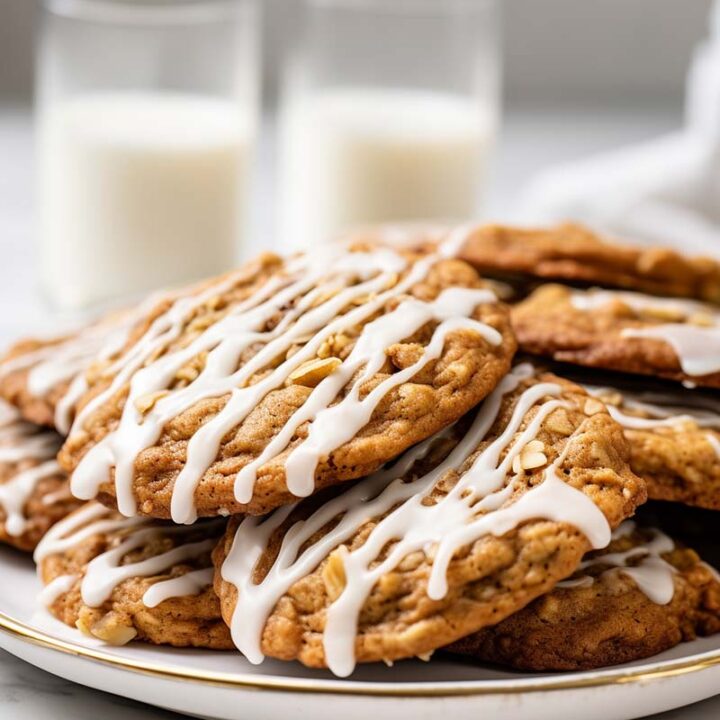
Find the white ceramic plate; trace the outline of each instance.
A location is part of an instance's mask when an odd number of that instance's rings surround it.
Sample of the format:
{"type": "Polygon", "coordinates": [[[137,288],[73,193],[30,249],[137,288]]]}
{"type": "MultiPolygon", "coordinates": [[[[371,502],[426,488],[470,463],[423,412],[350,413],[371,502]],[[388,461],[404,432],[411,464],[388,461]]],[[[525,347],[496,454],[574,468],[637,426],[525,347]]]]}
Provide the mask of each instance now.
{"type": "Polygon", "coordinates": [[[350,680],[338,680],[326,672],[306,670],[299,665],[269,661],[261,666],[253,666],[237,653],[169,649],[136,644],[120,648],[106,647],[57,622],[34,604],[39,585],[29,558],[2,547],[0,551],[0,647],[49,672],[78,683],[176,711],[217,720],[279,720],[302,713],[313,720],[395,720],[406,717],[421,720],[427,718],[529,720],[626,720],[692,703],[714,695],[720,690],[720,636],[688,643],[647,661],[594,672],[533,675],[500,671],[436,656],[429,664],[418,661],[398,663],[394,667],[362,666],[350,680]]]}

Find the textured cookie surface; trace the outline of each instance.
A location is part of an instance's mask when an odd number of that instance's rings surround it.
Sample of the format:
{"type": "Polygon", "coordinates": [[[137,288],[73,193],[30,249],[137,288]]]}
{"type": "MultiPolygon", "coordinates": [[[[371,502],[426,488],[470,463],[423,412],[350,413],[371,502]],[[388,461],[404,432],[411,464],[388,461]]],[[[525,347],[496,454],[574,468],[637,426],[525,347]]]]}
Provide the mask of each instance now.
{"type": "Polygon", "coordinates": [[[45,588],[40,599],[58,619],[90,636],[114,645],[122,645],[134,639],[156,644],[221,649],[231,647],[228,631],[220,616],[219,604],[212,588],[211,551],[224,525],[215,520],[191,528],[177,527],[151,521],[125,518],[92,501],[56,525],[45,537],[36,550],[36,559],[45,588]]]}
{"type": "Polygon", "coordinates": [[[68,336],[51,340],[33,339],[23,340],[13,345],[0,361],[0,397],[16,406],[28,421],[51,427],[55,427],[55,407],[68,390],[70,378],[64,378],[51,383],[49,387],[45,385],[35,391],[30,391],[29,380],[32,369],[59,350],[65,342],[71,340],[68,336]]]}
{"type": "Polygon", "coordinates": [[[629,662],[652,656],[685,641],[720,632],[720,585],[717,574],[701,561],[693,550],[675,546],[672,540],[658,531],[628,523],[622,525],[607,550],[591,553],[574,576],[499,624],[459,641],[448,649],[481,660],[508,665],[521,670],[544,671],[589,669],[629,662]]]}
{"type": "Polygon", "coordinates": [[[432,248],[394,250],[370,247],[326,248],[326,257],[300,257],[284,261],[269,254],[172,302],[164,302],[137,325],[124,349],[96,374],[59,461],[73,473],[73,491],[86,499],[95,496],[129,516],[135,512],[187,523],[195,517],[242,512],[259,514],[328,485],[366,475],[400,452],[458,419],[491,391],[508,369],[516,346],[507,311],[470,266],[432,248]]]}
{"type": "Polygon", "coordinates": [[[513,309],[513,324],[521,347],[528,352],[579,365],[657,376],[710,387],[720,387],[720,313],[711,305],[680,299],[660,298],[634,293],[599,290],[575,290],[559,285],[546,285],[539,288],[513,309]]]}
{"type": "Polygon", "coordinates": [[[603,405],[572,384],[522,365],[508,375],[471,417],[407,453],[388,468],[342,492],[308,499],[289,514],[285,508],[264,519],[232,519],[224,539],[215,550],[216,584],[224,616],[241,651],[255,663],[265,655],[328,668],[346,676],[357,663],[420,656],[512,614],[574,571],[587,549],[606,545],[611,530],[645,500],[645,485],[627,466],[628,449],[620,428],[608,415],[603,405]]]}
{"type": "Polygon", "coordinates": [[[470,233],[460,255],[484,273],[521,275],[541,279],[599,285],[635,290],[662,295],[668,295],[720,302],[720,264],[708,258],[687,258],[669,249],[634,247],[609,241],[578,225],[566,224],[547,229],[527,229],[495,225],[479,227],[470,233]]]}
{"type": "Polygon", "coordinates": [[[65,335],[49,338],[31,338],[16,342],[0,360],[0,397],[17,407],[24,418],[28,421],[54,428],[63,435],[68,434],[74,414],[75,405],[87,388],[84,375],[92,363],[123,341],[134,319],[133,312],[126,311],[111,313],[93,324],[65,335]]]}
{"type": "Polygon", "coordinates": [[[0,541],[23,550],[32,550],[50,527],[81,504],[71,496],[67,476],[54,459],[62,441],[54,432],[21,420],[16,410],[0,401],[0,541]]]}
{"type": "Polygon", "coordinates": [[[697,391],[682,389],[633,390],[622,385],[617,387],[585,387],[589,392],[603,401],[614,419],[621,425],[629,442],[631,455],[630,463],[634,472],[646,480],[649,498],[677,502],[720,511],[720,399],[697,391]]]}

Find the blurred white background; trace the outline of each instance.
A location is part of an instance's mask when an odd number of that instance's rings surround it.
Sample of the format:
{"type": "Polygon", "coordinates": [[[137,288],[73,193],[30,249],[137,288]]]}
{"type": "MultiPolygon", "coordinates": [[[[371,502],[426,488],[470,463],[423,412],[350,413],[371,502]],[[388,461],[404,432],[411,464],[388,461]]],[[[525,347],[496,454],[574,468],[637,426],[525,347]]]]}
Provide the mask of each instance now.
{"type": "MultiPolygon", "coordinates": [[[[495,218],[509,217],[521,190],[529,179],[549,166],[655,137],[682,126],[685,77],[696,47],[707,34],[708,0],[503,0],[504,121],[489,196],[489,214],[495,218]]],[[[29,0],[0,0],[0,239],[0,246],[12,249],[0,266],[0,303],[17,297],[23,312],[1,320],[0,336],[24,331],[40,322],[46,313],[37,291],[34,255],[32,104],[36,3],[29,0]]],[[[279,70],[297,24],[297,0],[264,0],[264,129],[261,148],[256,236],[266,245],[273,234],[272,204],[276,189],[273,175],[275,143],[274,122],[279,70]]]]}
{"type": "MultiPolygon", "coordinates": [[[[681,105],[684,77],[693,47],[704,35],[710,0],[503,0],[504,14],[506,98],[510,110],[519,104],[534,103],[650,105],[681,105]]],[[[0,0],[0,98],[28,102],[32,95],[34,2],[27,0],[0,0]]],[[[295,0],[264,0],[267,26],[265,50],[266,102],[272,103],[280,58],[295,25],[295,0]]]]}
{"type": "MultiPolygon", "coordinates": [[[[695,46],[706,36],[710,0],[503,0],[504,121],[489,196],[489,215],[499,219],[509,216],[521,189],[530,178],[549,166],[655,137],[682,126],[684,82],[695,46]]],[[[28,331],[47,322],[47,311],[38,294],[35,269],[32,116],[35,13],[37,4],[28,0],[0,0],[0,246],[10,250],[0,265],[0,304],[16,303],[21,312],[1,318],[0,338],[28,331]]],[[[272,205],[276,189],[273,175],[275,143],[274,122],[279,70],[297,24],[297,0],[264,0],[264,96],[265,118],[260,157],[258,227],[255,234],[265,245],[273,234],[272,205]]]]}
{"type": "MultiPolygon", "coordinates": [[[[694,48],[706,34],[710,0],[502,0],[505,130],[490,206],[497,215],[507,211],[519,181],[549,165],[640,140],[679,126],[682,120],[683,86],[694,48]]],[[[16,121],[8,112],[28,107],[32,100],[35,10],[37,4],[28,0],[0,0],[0,150],[5,158],[18,163],[26,158],[15,130],[16,121]]],[[[279,69],[297,23],[297,0],[264,0],[265,19],[264,44],[264,106],[270,114],[276,105],[279,69]]]]}

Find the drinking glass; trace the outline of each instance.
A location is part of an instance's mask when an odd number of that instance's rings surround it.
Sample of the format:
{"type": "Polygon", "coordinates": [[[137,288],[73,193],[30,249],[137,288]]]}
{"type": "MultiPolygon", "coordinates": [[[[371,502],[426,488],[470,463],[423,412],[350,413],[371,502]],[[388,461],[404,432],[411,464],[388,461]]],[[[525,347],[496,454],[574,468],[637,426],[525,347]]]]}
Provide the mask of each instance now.
{"type": "Polygon", "coordinates": [[[286,62],[280,122],[280,238],[284,244],[306,246],[331,239],[355,227],[387,222],[467,220],[479,211],[495,138],[499,109],[498,7],[495,0],[302,0],[302,18],[297,35],[297,43],[286,62]]]}
{"type": "Polygon", "coordinates": [[[259,63],[259,10],[256,0],[224,0],[179,2],[116,0],[44,0],[37,60],[36,112],[39,184],[38,188],[40,267],[44,292],[56,306],[67,309],[82,308],[113,299],[130,297],[153,288],[185,282],[231,268],[243,246],[251,196],[252,159],[257,127],[259,63]]]}

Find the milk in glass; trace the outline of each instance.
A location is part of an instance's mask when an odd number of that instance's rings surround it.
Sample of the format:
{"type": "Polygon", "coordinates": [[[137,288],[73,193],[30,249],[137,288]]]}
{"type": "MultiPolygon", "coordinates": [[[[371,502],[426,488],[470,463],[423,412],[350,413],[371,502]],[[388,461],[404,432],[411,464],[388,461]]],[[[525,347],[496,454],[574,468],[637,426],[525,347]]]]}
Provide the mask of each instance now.
{"type": "Polygon", "coordinates": [[[161,286],[180,283],[230,269],[236,260],[246,220],[246,202],[254,135],[251,119],[243,116],[236,103],[200,95],[140,92],[93,93],[43,106],[39,118],[40,161],[41,267],[45,290],[54,302],[67,308],[76,308],[119,296],[128,296],[161,286]]]}
{"type": "Polygon", "coordinates": [[[490,112],[485,113],[476,100],[459,95],[429,91],[354,88],[321,91],[302,95],[301,99],[289,99],[281,122],[282,142],[281,193],[282,200],[281,239],[284,244],[308,245],[314,242],[330,240],[353,227],[386,222],[451,220],[466,219],[475,213],[493,142],[494,122],[490,112]]]}

